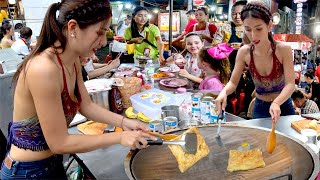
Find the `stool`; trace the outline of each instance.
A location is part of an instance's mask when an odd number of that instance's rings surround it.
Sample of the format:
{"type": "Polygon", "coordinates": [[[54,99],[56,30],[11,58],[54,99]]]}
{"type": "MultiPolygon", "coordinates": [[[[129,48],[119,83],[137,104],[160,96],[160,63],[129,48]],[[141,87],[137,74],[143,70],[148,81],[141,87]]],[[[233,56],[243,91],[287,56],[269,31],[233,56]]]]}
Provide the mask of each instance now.
{"type": "Polygon", "coordinates": [[[244,107],[245,93],[243,92],[241,92],[239,96],[239,111],[241,111],[245,108],[244,107]]]}
{"type": "Polygon", "coordinates": [[[238,100],[236,98],[232,98],[230,101],[232,105],[232,114],[236,115],[238,110],[237,106],[238,100]]]}

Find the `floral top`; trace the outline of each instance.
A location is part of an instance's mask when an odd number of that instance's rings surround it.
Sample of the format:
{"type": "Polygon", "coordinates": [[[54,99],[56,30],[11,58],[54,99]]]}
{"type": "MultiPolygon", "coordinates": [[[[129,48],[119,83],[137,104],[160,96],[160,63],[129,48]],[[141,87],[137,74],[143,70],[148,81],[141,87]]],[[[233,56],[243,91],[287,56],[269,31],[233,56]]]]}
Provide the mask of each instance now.
{"type": "Polygon", "coordinates": [[[200,77],[202,73],[201,69],[197,66],[198,60],[196,59],[192,59],[192,55],[189,53],[187,53],[185,57],[185,58],[187,61],[187,62],[184,67],[184,69],[186,69],[188,73],[194,76],[199,77],[200,77]]]}

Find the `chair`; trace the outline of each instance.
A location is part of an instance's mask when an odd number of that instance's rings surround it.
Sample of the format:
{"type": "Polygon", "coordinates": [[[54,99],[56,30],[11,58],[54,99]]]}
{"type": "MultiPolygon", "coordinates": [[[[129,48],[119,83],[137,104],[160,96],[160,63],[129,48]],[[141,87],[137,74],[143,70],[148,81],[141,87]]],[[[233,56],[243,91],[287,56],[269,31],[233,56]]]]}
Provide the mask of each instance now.
{"type": "Polygon", "coordinates": [[[301,72],[299,71],[295,71],[295,84],[298,85],[299,85],[300,80],[301,76],[301,72]]]}

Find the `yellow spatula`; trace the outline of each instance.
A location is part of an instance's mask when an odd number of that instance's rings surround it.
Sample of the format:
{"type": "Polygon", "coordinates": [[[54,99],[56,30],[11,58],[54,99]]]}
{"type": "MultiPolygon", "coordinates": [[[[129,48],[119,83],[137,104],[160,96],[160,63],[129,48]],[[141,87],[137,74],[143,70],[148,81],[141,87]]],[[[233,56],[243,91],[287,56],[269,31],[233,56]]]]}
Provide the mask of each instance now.
{"type": "Polygon", "coordinates": [[[275,127],[275,124],[272,120],[272,129],[268,137],[266,145],[266,149],[269,154],[273,154],[272,153],[274,150],[276,146],[276,135],[274,131],[275,127]]]}

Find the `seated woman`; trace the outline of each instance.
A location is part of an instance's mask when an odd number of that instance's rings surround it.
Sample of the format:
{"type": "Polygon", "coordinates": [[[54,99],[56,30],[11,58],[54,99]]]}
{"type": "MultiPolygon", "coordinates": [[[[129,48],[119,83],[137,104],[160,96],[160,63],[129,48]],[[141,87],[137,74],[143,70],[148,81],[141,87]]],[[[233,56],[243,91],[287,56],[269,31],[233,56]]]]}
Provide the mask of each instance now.
{"type": "Polygon", "coordinates": [[[107,64],[95,63],[92,62],[98,59],[94,54],[90,57],[80,57],[80,59],[82,66],[83,79],[84,81],[95,78],[101,76],[105,74],[111,70],[118,67],[120,65],[120,61],[119,57],[111,61],[107,64]]]}
{"type": "Polygon", "coordinates": [[[178,62],[178,60],[183,60],[185,64],[183,68],[184,69],[180,69],[179,74],[180,76],[185,77],[196,83],[200,83],[202,80],[201,75],[202,77],[202,72],[200,68],[198,66],[198,55],[199,51],[203,48],[204,44],[200,34],[192,33],[188,33],[185,38],[185,42],[186,46],[184,51],[181,52],[183,53],[175,54],[175,55],[168,58],[167,58],[166,62],[169,63],[178,62]]]}
{"type": "Polygon", "coordinates": [[[22,27],[20,30],[20,38],[15,41],[12,45],[11,48],[19,55],[26,56],[30,54],[30,41],[32,34],[32,30],[28,27],[22,27]]]}
{"type": "Polygon", "coordinates": [[[2,37],[1,42],[0,44],[2,49],[9,48],[11,47],[14,42],[14,41],[11,40],[11,38],[14,34],[14,31],[12,25],[9,23],[4,23],[0,28],[0,33],[3,34],[3,39],[2,37]]]}

